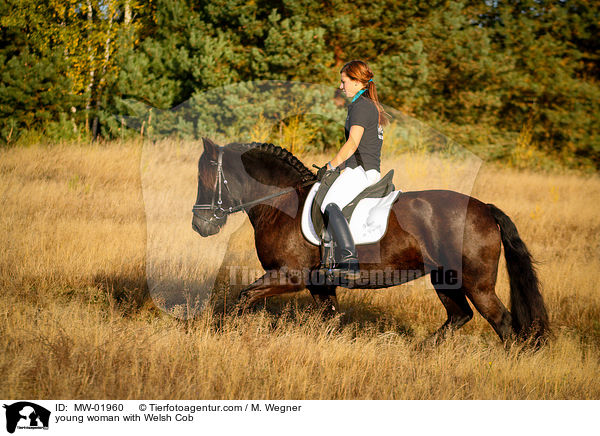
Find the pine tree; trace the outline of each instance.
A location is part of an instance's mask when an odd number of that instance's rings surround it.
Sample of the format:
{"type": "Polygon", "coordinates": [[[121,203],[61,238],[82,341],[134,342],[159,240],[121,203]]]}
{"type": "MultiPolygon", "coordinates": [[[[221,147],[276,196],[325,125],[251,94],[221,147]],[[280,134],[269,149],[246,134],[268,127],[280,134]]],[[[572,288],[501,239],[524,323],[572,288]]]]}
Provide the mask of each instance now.
{"type": "Polygon", "coordinates": [[[0,98],[1,140],[5,143],[14,142],[20,135],[28,130],[35,129],[41,130],[50,122],[58,122],[61,118],[61,114],[66,114],[76,102],[70,92],[71,81],[65,79],[67,66],[60,51],[55,50],[55,33],[45,24],[52,19],[53,9],[51,5],[40,6],[36,2],[28,1],[0,0],[0,9],[1,22],[0,31],[0,61],[1,69],[0,98]]]}
{"type": "Polygon", "coordinates": [[[583,80],[577,77],[584,68],[595,68],[590,65],[582,66],[584,55],[572,41],[574,34],[579,35],[586,30],[571,27],[574,21],[579,21],[573,15],[576,11],[569,2],[540,2],[532,0],[498,2],[489,21],[494,48],[503,54],[503,61],[509,68],[498,83],[498,94],[503,104],[497,118],[497,124],[505,129],[520,130],[530,120],[533,127],[534,140],[544,149],[550,152],[572,154],[598,161],[600,148],[597,121],[597,115],[600,108],[600,87],[597,81],[583,80]]]}

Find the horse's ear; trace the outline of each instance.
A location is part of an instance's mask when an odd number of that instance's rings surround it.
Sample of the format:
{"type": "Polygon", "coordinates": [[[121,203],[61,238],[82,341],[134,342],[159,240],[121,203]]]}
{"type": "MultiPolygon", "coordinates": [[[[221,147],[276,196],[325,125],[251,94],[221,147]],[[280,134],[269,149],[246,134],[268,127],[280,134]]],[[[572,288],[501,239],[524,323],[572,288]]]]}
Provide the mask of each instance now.
{"type": "Polygon", "coordinates": [[[218,147],[214,142],[207,138],[202,137],[202,141],[203,139],[204,152],[207,156],[208,157],[212,159],[216,159],[217,157],[218,152],[217,151],[218,147]]]}

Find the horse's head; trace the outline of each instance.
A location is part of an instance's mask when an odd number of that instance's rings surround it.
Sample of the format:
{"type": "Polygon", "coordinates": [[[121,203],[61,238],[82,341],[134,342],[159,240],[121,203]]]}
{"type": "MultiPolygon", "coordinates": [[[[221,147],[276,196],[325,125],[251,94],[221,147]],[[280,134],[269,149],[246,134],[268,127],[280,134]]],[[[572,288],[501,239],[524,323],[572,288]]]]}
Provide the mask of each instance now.
{"type": "Polygon", "coordinates": [[[196,202],[193,208],[193,212],[192,229],[204,237],[210,236],[218,233],[227,220],[227,211],[234,203],[222,171],[224,149],[203,137],[204,151],[199,160],[198,165],[198,181],[196,202]]]}
{"type": "MultiPolygon", "coordinates": [[[[232,143],[224,147],[218,146],[208,139],[203,139],[204,151],[198,162],[198,186],[196,202],[193,208],[192,228],[202,236],[214,235],[223,227],[229,214],[243,210],[248,213],[254,211],[253,207],[259,204],[267,206],[272,210],[279,210],[294,218],[298,211],[298,199],[294,188],[304,183],[313,181],[316,176],[288,151],[272,144],[260,143],[232,143]],[[285,188],[292,188],[286,192],[285,188]]],[[[263,213],[265,208],[256,208],[257,213],[263,213]]]]}

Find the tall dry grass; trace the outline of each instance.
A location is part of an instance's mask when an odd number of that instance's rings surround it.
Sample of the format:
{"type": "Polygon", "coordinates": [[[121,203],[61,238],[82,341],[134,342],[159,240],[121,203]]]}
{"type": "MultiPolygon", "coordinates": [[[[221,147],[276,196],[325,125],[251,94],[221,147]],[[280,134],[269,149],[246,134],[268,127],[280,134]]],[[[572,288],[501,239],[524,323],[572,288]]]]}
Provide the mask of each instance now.
{"type": "MultiPolygon", "coordinates": [[[[599,270],[600,224],[595,204],[600,198],[600,178],[573,174],[542,174],[483,166],[474,178],[473,195],[504,210],[512,218],[539,263],[538,270],[556,338],[537,353],[514,345],[506,351],[487,322],[478,316],[439,347],[418,348],[422,340],[445,321],[445,311],[426,280],[384,290],[339,290],[344,316],[325,321],[312,307],[307,292],[268,301],[266,309],[240,317],[209,310],[191,321],[177,318],[178,305],[168,314],[146,294],[146,275],[154,259],[167,259],[167,273],[204,274],[215,266],[188,252],[199,236],[190,231],[190,217],[173,215],[163,222],[143,207],[161,199],[178,211],[178,202],[190,206],[194,199],[196,144],[163,144],[172,152],[169,159],[146,159],[138,143],[91,146],[13,149],[0,152],[1,207],[0,312],[0,396],[6,398],[142,398],[431,399],[543,399],[600,398],[599,370],[600,304],[595,277],[599,270]],[[167,226],[182,219],[181,246],[170,240],[165,254],[157,254],[148,235],[161,235],[161,221],[167,226]],[[172,199],[166,186],[172,174],[179,174],[180,189],[191,191],[191,198],[172,199]],[[143,171],[162,170],[146,184],[143,171]]],[[[446,187],[469,189],[460,181],[473,176],[473,166],[418,152],[384,159],[384,169],[396,168],[396,185],[404,190],[446,187]]],[[[243,227],[233,249],[246,267],[260,272],[250,229],[243,227]]],[[[508,280],[502,263],[496,288],[501,299],[508,304],[508,280]]],[[[301,156],[306,164],[325,161],[326,156],[301,156]]]]}

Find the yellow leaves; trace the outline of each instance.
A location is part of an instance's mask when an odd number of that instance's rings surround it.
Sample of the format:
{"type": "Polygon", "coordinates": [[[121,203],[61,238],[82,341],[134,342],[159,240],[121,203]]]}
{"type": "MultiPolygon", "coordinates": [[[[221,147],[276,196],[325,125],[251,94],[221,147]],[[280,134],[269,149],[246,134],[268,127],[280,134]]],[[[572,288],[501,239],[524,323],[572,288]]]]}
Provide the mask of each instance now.
{"type": "Polygon", "coordinates": [[[272,123],[268,122],[265,118],[262,112],[259,116],[259,118],[252,128],[250,132],[250,140],[257,142],[266,142],[270,135],[272,128],[272,123]]]}
{"type": "Polygon", "coordinates": [[[298,116],[293,116],[286,123],[282,123],[280,136],[280,140],[283,145],[293,153],[302,153],[307,152],[316,135],[314,128],[312,128],[298,116]]]}
{"type": "Polygon", "coordinates": [[[512,149],[510,157],[510,163],[517,168],[523,168],[530,167],[532,163],[540,158],[543,153],[538,148],[533,139],[533,121],[536,115],[532,113],[523,127],[517,139],[515,147],[512,149]]]}
{"type": "Polygon", "coordinates": [[[542,216],[542,209],[540,205],[536,203],[535,206],[535,210],[532,212],[530,214],[531,219],[536,220],[540,219],[542,216]]]}

